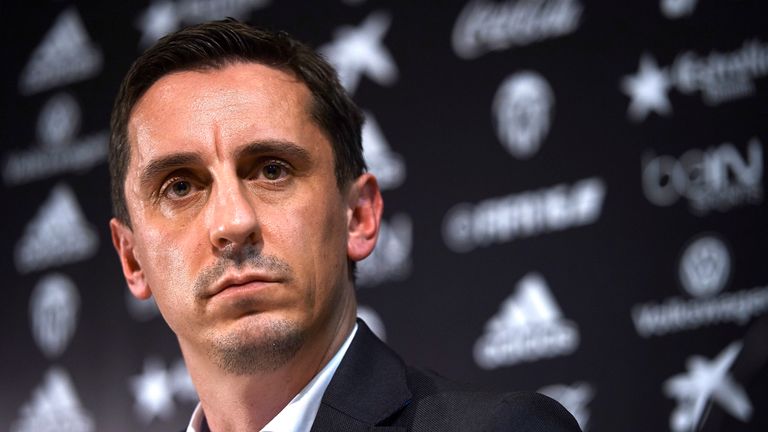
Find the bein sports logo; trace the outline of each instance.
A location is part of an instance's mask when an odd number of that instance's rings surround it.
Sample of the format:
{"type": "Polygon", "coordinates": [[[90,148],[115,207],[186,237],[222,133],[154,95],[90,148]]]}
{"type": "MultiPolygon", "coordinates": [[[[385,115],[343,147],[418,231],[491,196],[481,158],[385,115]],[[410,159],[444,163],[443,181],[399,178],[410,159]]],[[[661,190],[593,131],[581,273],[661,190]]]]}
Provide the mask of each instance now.
{"type": "Polygon", "coordinates": [[[504,146],[511,155],[519,159],[527,159],[536,154],[549,131],[552,117],[554,101],[554,94],[548,82],[538,73],[530,71],[522,71],[514,74],[505,79],[497,91],[493,103],[493,110],[497,135],[504,146]]]}
{"type": "Polygon", "coordinates": [[[763,199],[763,146],[756,137],[749,141],[744,158],[736,147],[729,142],[705,150],[691,149],[678,158],[666,155],[656,155],[650,152],[643,157],[642,168],[642,183],[644,195],[652,203],[658,206],[672,206],[682,197],[687,198],[691,212],[697,215],[703,215],[712,210],[726,211],[735,206],[747,204],[760,204],[763,199]]]}
{"type": "Polygon", "coordinates": [[[561,311],[544,278],[539,273],[529,273],[516,285],[516,291],[503,302],[499,312],[486,323],[484,335],[479,338],[474,348],[475,363],[483,369],[492,369],[503,366],[510,366],[518,363],[569,354],[577,349],[579,342],[579,330],[575,323],[564,318],[561,311]]]}

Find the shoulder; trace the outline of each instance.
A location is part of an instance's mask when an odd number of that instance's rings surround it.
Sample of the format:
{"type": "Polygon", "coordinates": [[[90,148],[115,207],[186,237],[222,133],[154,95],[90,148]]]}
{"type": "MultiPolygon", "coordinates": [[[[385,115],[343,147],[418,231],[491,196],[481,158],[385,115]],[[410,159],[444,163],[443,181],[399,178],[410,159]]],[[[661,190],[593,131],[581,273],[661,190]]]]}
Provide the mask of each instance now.
{"type": "Polygon", "coordinates": [[[499,393],[476,390],[451,381],[436,374],[408,367],[408,379],[413,397],[403,414],[414,431],[450,430],[461,431],[483,431],[576,432],[580,430],[574,418],[556,401],[546,396],[531,392],[521,392],[499,393]]]}

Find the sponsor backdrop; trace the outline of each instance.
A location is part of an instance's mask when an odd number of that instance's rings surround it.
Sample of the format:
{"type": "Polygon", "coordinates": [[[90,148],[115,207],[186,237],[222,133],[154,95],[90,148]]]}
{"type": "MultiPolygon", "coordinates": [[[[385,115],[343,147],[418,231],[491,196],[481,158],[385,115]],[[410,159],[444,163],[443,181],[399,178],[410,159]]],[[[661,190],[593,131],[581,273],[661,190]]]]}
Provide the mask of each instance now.
{"type": "Polygon", "coordinates": [[[359,268],[360,315],[410,362],[488,388],[538,390],[563,402],[586,431],[686,431],[702,421],[710,430],[768,430],[768,239],[765,196],[765,147],[768,142],[768,3],[758,0],[657,0],[631,3],[572,0],[459,0],[433,7],[426,2],[325,1],[310,8],[298,1],[238,0],[153,0],[149,2],[52,2],[35,7],[3,4],[3,107],[0,131],[0,175],[3,198],[0,387],[0,429],[12,432],[178,430],[185,425],[197,399],[174,339],[151,302],[135,302],[125,289],[106,223],[110,216],[106,154],[109,112],[118,84],[134,58],[160,36],[190,23],[228,16],[287,30],[319,48],[338,69],[344,84],[366,112],[365,157],[383,187],[386,206],[379,247],[359,268]]]}

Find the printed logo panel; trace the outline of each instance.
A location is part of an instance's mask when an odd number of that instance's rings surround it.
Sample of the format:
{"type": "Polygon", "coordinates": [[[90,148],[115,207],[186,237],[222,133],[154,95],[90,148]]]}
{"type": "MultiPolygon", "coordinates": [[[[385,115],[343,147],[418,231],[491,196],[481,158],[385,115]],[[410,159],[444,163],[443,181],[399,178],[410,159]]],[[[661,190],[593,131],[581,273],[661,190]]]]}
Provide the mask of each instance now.
{"type": "Polygon", "coordinates": [[[33,337],[41,351],[50,359],[60,356],[65,350],[75,332],[80,302],[79,294],[76,287],[72,281],[62,274],[55,273],[46,276],[37,284],[31,294],[29,310],[33,337]]]}
{"type": "Polygon", "coordinates": [[[139,45],[142,50],[149,47],[162,37],[177,30],[183,25],[193,24],[209,20],[218,20],[224,17],[231,17],[243,20],[254,10],[267,6],[271,2],[267,0],[181,0],[177,1],[163,0],[152,0],[149,6],[136,20],[136,26],[142,34],[139,45]]]}
{"type": "Polygon", "coordinates": [[[52,191],[49,197],[43,204],[34,218],[29,222],[15,248],[15,262],[17,270],[21,273],[26,273],[51,267],[85,260],[94,255],[98,248],[98,237],[95,231],[86,220],[78,204],[73,191],[67,185],[59,184],[52,191]]]}
{"type": "Polygon", "coordinates": [[[600,216],[605,195],[605,185],[602,179],[595,177],[579,180],[572,185],[559,184],[549,188],[513,194],[502,197],[486,199],[476,204],[460,203],[452,207],[444,217],[442,230],[444,243],[453,251],[459,253],[469,252],[475,248],[514,241],[514,240],[591,224],[597,221],[600,216]]]}
{"type": "Polygon", "coordinates": [[[30,432],[53,431],[82,432],[94,432],[96,429],[92,415],[83,408],[69,374],[63,369],[59,367],[52,367],[45,375],[43,381],[33,392],[31,400],[21,407],[19,419],[11,425],[10,432],[30,432]]]}
{"type": "Polygon", "coordinates": [[[91,42],[76,8],[70,7],[59,15],[39,46],[35,49],[21,74],[19,82],[19,92],[24,95],[31,95],[46,90],[95,77],[101,70],[103,61],[101,51],[91,42]]]}
{"type": "Polygon", "coordinates": [[[407,214],[400,213],[391,217],[389,221],[382,220],[377,244],[372,254],[358,263],[357,282],[360,287],[377,285],[386,281],[400,281],[405,279],[410,275],[412,262],[411,255],[413,232],[413,225],[411,219],[407,214]]]}
{"type": "Polygon", "coordinates": [[[180,402],[196,403],[198,397],[184,363],[182,359],[178,359],[170,369],[166,369],[165,364],[159,357],[151,356],[145,359],[142,373],[129,379],[129,387],[135,399],[135,414],[143,424],[149,424],[157,419],[166,420],[172,419],[176,409],[174,398],[180,402]]]}
{"type": "Polygon", "coordinates": [[[647,152],[642,163],[642,184],[645,197],[653,204],[659,206],[671,206],[682,198],[687,200],[692,213],[698,216],[703,216],[714,210],[725,211],[740,205],[757,205],[763,203],[763,172],[764,168],[762,143],[756,138],[752,138],[749,142],[743,157],[734,145],[726,143],[705,150],[691,149],[678,158],[667,155],[656,155],[652,152],[647,152]]]}
{"type": "Polygon", "coordinates": [[[699,429],[699,424],[707,411],[709,402],[719,405],[730,415],[746,423],[751,419],[753,412],[752,404],[742,386],[733,379],[729,372],[731,367],[741,351],[742,345],[740,340],[732,343],[727,347],[714,359],[710,360],[698,355],[690,356],[686,362],[688,371],[674,376],[666,380],[663,384],[663,391],[667,397],[675,399],[677,404],[670,417],[670,427],[673,432],[686,432],[699,429]]]}
{"type": "Polygon", "coordinates": [[[498,313],[487,322],[484,333],[477,342],[474,349],[475,364],[484,369],[490,369],[569,354],[575,351],[579,344],[579,331],[577,325],[564,317],[544,278],[539,273],[529,273],[517,284],[515,292],[503,302],[498,313]]]}
{"type": "Polygon", "coordinates": [[[39,114],[37,125],[37,144],[26,150],[10,152],[5,156],[2,169],[3,179],[6,185],[18,185],[50,177],[67,172],[83,172],[104,161],[107,155],[107,132],[103,131],[91,134],[78,138],[81,120],[81,111],[79,105],[73,96],[67,93],[59,93],[51,97],[39,114]]]}
{"type": "Polygon", "coordinates": [[[541,75],[532,71],[522,71],[514,74],[505,79],[497,91],[493,103],[493,110],[497,134],[499,139],[510,154],[514,157],[521,159],[528,159],[537,153],[542,142],[546,137],[550,129],[554,103],[554,94],[549,84],[541,75]]]}
{"type": "Polygon", "coordinates": [[[659,303],[655,302],[637,304],[632,307],[632,319],[638,334],[643,337],[662,336],[666,334],[696,329],[701,327],[723,323],[734,323],[745,326],[752,318],[768,312],[768,287],[758,287],[747,290],[722,292],[727,283],[732,263],[731,253],[723,241],[714,234],[697,235],[684,249],[679,262],[679,279],[683,288],[693,298],[670,297],[659,303]]]}
{"type": "Polygon", "coordinates": [[[392,56],[383,43],[383,39],[389,28],[392,19],[389,14],[379,11],[371,14],[358,27],[344,26],[337,28],[333,41],[319,48],[336,70],[342,84],[350,94],[354,94],[363,75],[380,85],[387,86],[393,85],[398,80],[398,69],[392,56]]]}
{"type": "Polygon", "coordinates": [[[727,53],[715,51],[704,57],[690,51],[679,53],[670,67],[660,67],[652,55],[645,53],[640,59],[639,68],[636,74],[624,77],[621,83],[621,89],[630,99],[627,115],[632,121],[641,122],[652,112],[662,116],[670,116],[673,110],[669,98],[669,90],[676,90],[685,95],[699,92],[704,103],[709,106],[714,106],[754,95],[756,87],[755,80],[768,76],[768,45],[757,39],[745,40],[741,47],[727,53]]]}
{"type": "Polygon", "coordinates": [[[464,59],[472,59],[491,51],[503,50],[511,47],[528,45],[539,41],[572,33],[578,28],[583,10],[581,3],[575,0],[523,0],[500,2],[481,0],[473,0],[466,5],[458,17],[452,33],[452,46],[457,56],[464,59]]]}

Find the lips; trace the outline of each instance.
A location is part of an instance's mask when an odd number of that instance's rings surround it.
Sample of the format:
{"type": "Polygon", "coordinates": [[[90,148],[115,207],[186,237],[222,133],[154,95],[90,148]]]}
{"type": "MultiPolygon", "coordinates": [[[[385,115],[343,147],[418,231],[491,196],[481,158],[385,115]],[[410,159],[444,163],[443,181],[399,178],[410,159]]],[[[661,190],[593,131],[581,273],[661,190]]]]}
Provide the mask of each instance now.
{"type": "Polygon", "coordinates": [[[269,275],[254,273],[247,273],[249,274],[232,275],[226,276],[213,285],[209,293],[209,298],[230,290],[242,289],[250,287],[256,288],[260,285],[264,285],[279,282],[278,278],[269,275]]]}

